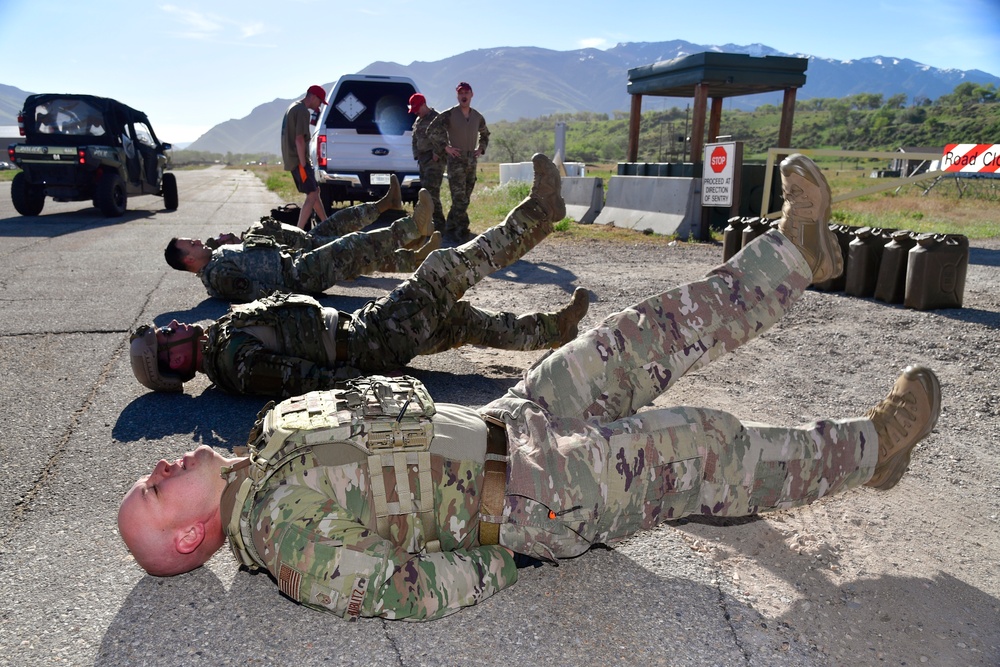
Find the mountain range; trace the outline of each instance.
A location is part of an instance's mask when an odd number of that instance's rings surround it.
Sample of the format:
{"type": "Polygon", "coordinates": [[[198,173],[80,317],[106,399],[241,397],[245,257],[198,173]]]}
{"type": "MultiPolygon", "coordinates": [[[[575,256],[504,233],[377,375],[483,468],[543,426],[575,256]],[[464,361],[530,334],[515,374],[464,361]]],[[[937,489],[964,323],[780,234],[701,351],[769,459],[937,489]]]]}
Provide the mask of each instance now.
{"type": "MultiPolygon", "coordinates": [[[[699,45],[682,40],[621,43],[607,50],[589,49],[558,51],[534,47],[502,47],[474,50],[433,62],[416,61],[406,65],[378,60],[361,70],[361,74],[398,75],[412,77],[431,105],[441,110],[454,104],[457,81],[471,81],[475,91],[474,105],[489,121],[510,120],[584,111],[613,114],[630,108],[626,74],[630,68],[707,51],[748,54],[757,57],[772,55],[808,58],[805,84],[797,93],[797,99],[841,98],[860,93],[876,93],[888,97],[903,93],[909,103],[921,98],[933,99],[952,92],[962,82],[1000,85],[1000,77],[978,70],[939,69],[904,58],[876,56],[846,62],[804,54],[787,54],[761,44],[739,45],[699,45]]],[[[216,125],[190,145],[188,149],[218,153],[280,153],[278,141],[282,117],[292,99],[278,99],[256,106],[249,115],[216,125]]],[[[16,121],[17,111],[26,93],[0,84],[0,125],[16,121]]],[[[780,92],[727,98],[726,109],[751,110],[762,104],[781,104],[780,92]]],[[[683,107],[692,101],[685,98],[645,98],[643,110],[683,107]]],[[[335,80],[322,85],[330,91],[335,80]]]]}

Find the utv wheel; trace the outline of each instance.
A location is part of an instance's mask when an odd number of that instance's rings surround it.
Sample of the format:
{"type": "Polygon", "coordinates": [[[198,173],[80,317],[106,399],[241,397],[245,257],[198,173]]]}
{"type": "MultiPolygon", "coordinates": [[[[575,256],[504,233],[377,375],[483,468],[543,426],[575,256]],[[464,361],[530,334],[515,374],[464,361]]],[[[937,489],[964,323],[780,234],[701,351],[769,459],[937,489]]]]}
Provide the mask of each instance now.
{"type": "Polygon", "coordinates": [[[176,179],[175,175],[171,173],[166,173],[162,175],[161,184],[161,189],[165,208],[172,211],[178,209],[178,193],[176,179]]]}
{"type": "Polygon", "coordinates": [[[12,182],[11,192],[12,202],[17,212],[24,216],[38,216],[44,207],[45,197],[43,189],[30,183],[27,176],[22,172],[15,175],[12,182]]]}
{"type": "Polygon", "coordinates": [[[99,181],[95,198],[95,203],[106,217],[119,217],[125,214],[127,198],[124,184],[118,173],[105,173],[99,181]]]}

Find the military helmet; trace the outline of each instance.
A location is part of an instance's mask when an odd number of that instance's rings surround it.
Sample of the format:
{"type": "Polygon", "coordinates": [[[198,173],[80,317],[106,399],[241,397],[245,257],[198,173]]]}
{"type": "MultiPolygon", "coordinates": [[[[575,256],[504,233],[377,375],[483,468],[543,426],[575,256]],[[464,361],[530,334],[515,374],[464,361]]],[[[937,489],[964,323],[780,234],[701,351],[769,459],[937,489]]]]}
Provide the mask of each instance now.
{"type": "Polygon", "coordinates": [[[169,392],[182,392],[183,381],[177,374],[161,372],[158,362],[158,351],[155,326],[143,325],[130,335],[130,353],[132,370],[137,380],[143,385],[156,391],[169,392]]]}

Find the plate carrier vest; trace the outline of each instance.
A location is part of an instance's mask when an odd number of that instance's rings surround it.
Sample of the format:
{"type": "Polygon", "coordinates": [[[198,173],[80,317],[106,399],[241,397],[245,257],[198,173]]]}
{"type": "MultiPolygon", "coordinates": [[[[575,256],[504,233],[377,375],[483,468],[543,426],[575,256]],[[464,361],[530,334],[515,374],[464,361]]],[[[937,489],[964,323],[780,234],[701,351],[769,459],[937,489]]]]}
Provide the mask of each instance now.
{"type": "Polygon", "coordinates": [[[423,384],[411,376],[394,377],[370,376],[347,381],[339,389],[316,391],[275,404],[271,402],[260,411],[248,438],[250,469],[238,491],[228,532],[232,551],[241,564],[256,570],[263,562],[253,547],[248,520],[243,518],[243,509],[284,465],[307,450],[324,465],[340,465],[367,460],[374,505],[375,531],[384,538],[389,538],[389,515],[412,514],[422,523],[423,551],[440,551],[433,501],[434,496],[431,471],[431,456],[434,452],[431,416],[435,414],[434,403],[423,384]],[[418,469],[418,497],[413,500],[406,469],[415,465],[418,469]],[[393,477],[399,501],[387,502],[386,473],[393,477]]]}

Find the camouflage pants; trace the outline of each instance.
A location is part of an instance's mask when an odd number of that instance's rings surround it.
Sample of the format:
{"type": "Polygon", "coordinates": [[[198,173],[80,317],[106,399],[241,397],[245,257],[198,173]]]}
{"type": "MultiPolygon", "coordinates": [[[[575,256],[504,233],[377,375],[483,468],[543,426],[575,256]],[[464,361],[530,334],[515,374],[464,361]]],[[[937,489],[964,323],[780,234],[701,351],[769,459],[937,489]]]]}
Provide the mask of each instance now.
{"type": "Polygon", "coordinates": [[[402,251],[400,247],[421,238],[416,224],[411,218],[407,217],[394,222],[391,227],[367,232],[355,232],[341,236],[335,240],[311,250],[297,253],[293,258],[285,284],[292,290],[319,293],[339,282],[382,270],[397,271],[412,271],[416,263],[411,251],[402,251]]]}
{"type": "Polygon", "coordinates": [[[467,212],[471,197],[477,178],[477,158],[455,157],[448,156],[447,164],[449,187],[452,200],[452,204],[447,217],[446,228],[449,232],[468,230],[470,223],[467,212]]]}
{"type": "Polygon", "coordinates": [[[338,210],[332,214],[325,220],[319,223],[308,232],[308,236],[312,238],[315,247],[334,241],[347,234],[359,231],[375,222],[380,214],[375,203],[363,203],[357,205],[338,210]]]}
{"type": "Polygon", "coordinates": [[[500,542],[513,550],[543,558],[577,556],[595,543],[611,543],[667,520],[694,514],[736,516],[801,505],[864,483],[871,477],[877,457],[877,435],[868,419],[824,420],[792,429],[743,422],[724,411],[690,407],[656,408],[637,412],[689,371],[701,367],[764,332],[785,314],[811,281],[811,273],[798,251],[775,230],[757,239],[705,278],[658,295],[616,314],[538,362],[508,394],[482,409],[506,421],[510,448],[508,484],[500,542]]]}
{"type": "Polygon", "coordinates": [[[484,311],[460,300],[465,292],[486,276],[515,262],[552,231],[544,211],[529,197],[512,211],[503,222],[464,244],[454,248],[444,248],[433,251],[413,274],[389,294],[368,304],[354,315],[348,349],[349,357],[355,366],[368,372],[380,372],[406,365],[415,356],[437,352],[464,344],[477,344],[506,349],[536,349],[549,347],[558,335],[553,316],[539,314],[517,317],[509,314],[484,311]]]}
{"type": "Polygon", "coordinates": [[[444,162],[432,160],[431,153],[418,159],[421,187],[428,190],[433,202],[433,216],[434,226],[437,231],[445,232],[446,227],[445,219],[440,198],[440,194],[444,173],[444,162]]]}

